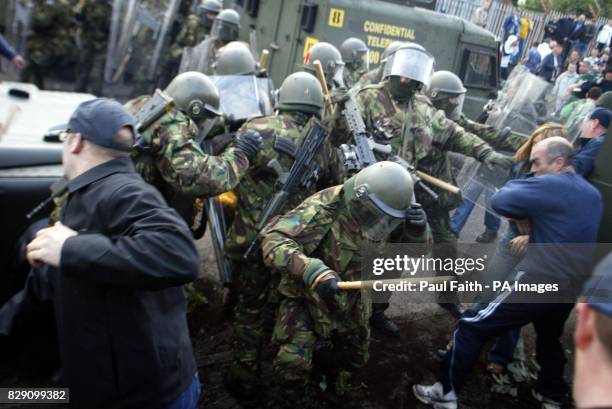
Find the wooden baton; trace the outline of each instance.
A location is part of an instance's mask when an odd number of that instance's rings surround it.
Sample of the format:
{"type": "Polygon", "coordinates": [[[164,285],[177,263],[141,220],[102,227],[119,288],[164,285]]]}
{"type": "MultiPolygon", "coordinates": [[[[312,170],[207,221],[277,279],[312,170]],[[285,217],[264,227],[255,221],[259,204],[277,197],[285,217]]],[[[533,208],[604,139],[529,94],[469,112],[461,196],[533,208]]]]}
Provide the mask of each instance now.
{"type": "Polygon", "coordinates": [[[315,66],[316,75],[322,87],[324,96],[325,96],[327,110],[330,115],[333,113],[333,108],[330,96],[329,95],[329,91],[321,62],[318,60],[313,61],[314,68],[315,66]]]}
{"type": "Polygon", "coordinates": [[[430,284],[435,284],[454,280],[456,278],[452,276],[441,276],[437,277],[415,277],[394,279],[380,280],[352,281],[341,281],[337,283],[338,287],[343,290],[348,290],[371,289],[373,288],[374,283],[391,284],[397,284],[414,282],[417,283],[424,281],[428,282],[430,284]]]}

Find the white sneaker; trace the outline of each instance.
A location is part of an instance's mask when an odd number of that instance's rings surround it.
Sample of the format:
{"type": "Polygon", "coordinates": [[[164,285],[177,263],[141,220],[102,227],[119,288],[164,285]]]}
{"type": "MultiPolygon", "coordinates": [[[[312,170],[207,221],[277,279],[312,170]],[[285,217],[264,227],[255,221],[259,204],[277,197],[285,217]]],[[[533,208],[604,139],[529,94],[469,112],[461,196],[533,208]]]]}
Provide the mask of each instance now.
{"type": "Polygon", "coordinates": [[[457,409],[458,405],[457,397],[454,391],[452,390],[445,394],[443,392],[443,388],[442,383],[438,382],[432,385],[421,385],[417,384],[413,385],[413,393],[418,400],[425,404],[433,406],[434,409],[457,409]]]}
{"type": "Polygon", "coordinates": [[[539,393],[534,389],[532,389],[532,396],[541,403],[541,409],[561,409],[562,407],[562,403],[551,399],[544,396],[539,393]]]}

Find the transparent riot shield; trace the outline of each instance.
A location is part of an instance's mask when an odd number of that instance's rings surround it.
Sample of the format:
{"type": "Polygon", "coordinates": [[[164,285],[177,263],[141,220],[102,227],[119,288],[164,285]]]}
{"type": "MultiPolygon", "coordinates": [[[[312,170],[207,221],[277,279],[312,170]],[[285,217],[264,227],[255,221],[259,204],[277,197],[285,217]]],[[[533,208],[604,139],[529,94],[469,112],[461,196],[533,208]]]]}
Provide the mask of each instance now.
{"type": "Polygon", "coordinates": [[[254,116],[265,116],[272,115],[275,102],[274,85],[270,78],[259,78],[255,76],[249,75],[247,76],[210,76],[211,80],[216,84],[220,94],[220,98],[221,110],[224,116],[231,117],[233,121],[244,121],[254,116]]]}
{"type": "Polygon", "coordinates": [[[31,15],[33,7],[33,0],[4,0],[9,2],[6,6],[5,26],[6,30],[5,37],[9,43],[13,46],[17,53],[25,57],[27,49],[26,46],[27,37],[30,32],[31,20],[31,15]]]}
{"type": "Polygon", "coordinates": [[[197,71],[208,75],[212,74],[212,64],[216,58],[215,39],[209,36],[199,44],[194,47],[185,47],[183,50],[181,61],[179,68],[179,73],[190,71],[197,71]]]}
{"type": "MultiPolygon", "coordinates": [[[[528,136],[542,124],[548,120],[550,113],[548,107],[547,99],[552,89],[552,85],[541,78],[534,75],[522,66],[517,66],[510,75],[494,104],[486,123],[499,130],[510,127],[513,132],[528,136]]],[[[490,206],[490,196],[506,183],[509,171],[499,168],[490,169],[482,163],[470,158],[466,159],[457,178],[464,199],[476,206],[483,207],[489,212],[494,213],[490,206]]]]}
{"type": "Polygon", "coordinates": [[[110,34],[105,71],[105,81],[110,82],[117,82],[127,73],[137,80],[142,79],[153,82],[165,48],[168,44],[170,30],[178,9],[180,0],[113,0],[110,34]]]}
{"type": "Polygon", "coordinates": [[[547,121],[549,116],[547,98],[553,88],[551,84],[526,70],[521,70],[508,79],[494,105],[493,109],[490,113],[486,123],[498,129],[509,127],[515,132],[529,136],[538,126],[547,121]]]}

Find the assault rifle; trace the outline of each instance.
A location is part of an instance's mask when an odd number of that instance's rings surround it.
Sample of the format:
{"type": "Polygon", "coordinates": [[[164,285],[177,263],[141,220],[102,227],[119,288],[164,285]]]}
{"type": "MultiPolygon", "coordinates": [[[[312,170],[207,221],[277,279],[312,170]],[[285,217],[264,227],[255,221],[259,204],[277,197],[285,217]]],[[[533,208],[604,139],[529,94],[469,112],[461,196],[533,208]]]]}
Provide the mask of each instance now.
{"type": "MultiPolygon", "coordinates": [[[[294,193],[300,186],[309,189],[316,181],[319,168],[315,158],[326,136],[327,132],[316,119],[309,130],[301,145],[298,149],[293,163],[289,171],[280,175],[278,181],[277,190],[267,203],[262,213],[262,215],[256,227],[259,233],[271,218],[278,214],[284,207],[290,195],[294,193]]],[[[243,255],[243,259],[247,259],[259,241],[259,235],[253,239],[253,240],[243,255]]],[[[270,167],[274,167],[275,163],[269,163],[270,167]]]]}

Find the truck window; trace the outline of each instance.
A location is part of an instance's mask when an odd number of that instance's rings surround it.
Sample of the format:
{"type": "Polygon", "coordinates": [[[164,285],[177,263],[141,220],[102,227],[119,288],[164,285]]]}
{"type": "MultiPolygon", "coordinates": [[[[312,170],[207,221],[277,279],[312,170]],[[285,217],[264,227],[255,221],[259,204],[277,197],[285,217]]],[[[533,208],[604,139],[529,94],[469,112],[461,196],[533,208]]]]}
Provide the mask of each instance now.
{"type": "Polygon", "coordinates": [[[497,82],[496,59],[494,55],[473,50],[464,49],[460,75],[465,86],[481,88],[497,88],[497,82]]]}

